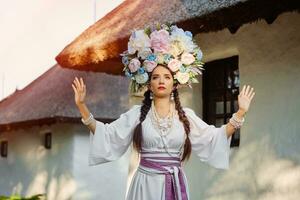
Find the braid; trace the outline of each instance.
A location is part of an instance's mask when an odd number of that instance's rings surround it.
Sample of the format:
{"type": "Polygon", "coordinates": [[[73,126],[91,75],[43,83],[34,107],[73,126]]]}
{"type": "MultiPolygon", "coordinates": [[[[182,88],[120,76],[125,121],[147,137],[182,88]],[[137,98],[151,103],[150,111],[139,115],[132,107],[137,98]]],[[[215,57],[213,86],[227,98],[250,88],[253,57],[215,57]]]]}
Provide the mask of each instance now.
{"type": "Polygon", "coordinates": [[[147,90],[144,94],[144,99],[142,103],[144,104],[141,107],[141,112],[139,120],[140,121],[138,125],[135,127],[133,137],[133,146],[137,151],[138,152],[141,150],[142,146],[142,123],[145,119],[151,107],[151,103],[152,101],[150,98],[150,90],[147,90]]]}
{"type": "Polygon", "coordinates": [[[177,88],[173,90],[175,105],[175,107],[178,112],[179,118],[182,123],[183,123],[186,135],[187,136],[185,140],[184,147],[184,151],[183,156],[181,161],[184,161],[185,159],[189,159],[189,158],[191,154],[191,144],[189,136],[190,132],[190,124],[188,119],[185,114],[184,110],[183,110],[181,105],[177,88]]]}

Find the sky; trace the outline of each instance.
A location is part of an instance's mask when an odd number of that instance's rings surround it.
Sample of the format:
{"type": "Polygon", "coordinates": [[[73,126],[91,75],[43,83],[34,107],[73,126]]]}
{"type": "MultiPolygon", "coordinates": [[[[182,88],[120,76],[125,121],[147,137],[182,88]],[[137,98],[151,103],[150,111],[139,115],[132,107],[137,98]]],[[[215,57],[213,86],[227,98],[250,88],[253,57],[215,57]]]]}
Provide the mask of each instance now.
{"type": "Polygon", "coordinates": [[[22,89],[31,82],[44,73],[56,63],[55,56],[59,54],[63,48],[71,42],[79,35],[96,21],[102,18],[103,16],[123,2],[122,0],[45,0],[41,1],[33,0],[0,0],[0,93],[0,100],[14,92],[16,88],[22,89]]]}

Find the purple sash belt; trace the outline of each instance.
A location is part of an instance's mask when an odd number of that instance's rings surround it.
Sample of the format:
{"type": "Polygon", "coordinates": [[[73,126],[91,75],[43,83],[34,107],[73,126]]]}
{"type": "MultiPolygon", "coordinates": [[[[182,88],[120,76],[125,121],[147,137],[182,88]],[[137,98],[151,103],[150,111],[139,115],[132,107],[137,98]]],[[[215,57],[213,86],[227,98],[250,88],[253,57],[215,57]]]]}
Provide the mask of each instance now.
{"type": "Polygon", "coordinates": [[[183,172],[181,166],[181,162],[179,157],[163,156],[159,154],[163,154],[166,155],[166,153],[162,152],[154,152],[146,153],[142,152],[141,154],[141,158],[139,168],[142,171],[146,171],[152,173],[165,174],[165,199],[168,200],[188,200],[188,196],[186,190],[186,186],[183,177],[183,172]],[[149,169],[151,170],[146,170],[149,169]]]}

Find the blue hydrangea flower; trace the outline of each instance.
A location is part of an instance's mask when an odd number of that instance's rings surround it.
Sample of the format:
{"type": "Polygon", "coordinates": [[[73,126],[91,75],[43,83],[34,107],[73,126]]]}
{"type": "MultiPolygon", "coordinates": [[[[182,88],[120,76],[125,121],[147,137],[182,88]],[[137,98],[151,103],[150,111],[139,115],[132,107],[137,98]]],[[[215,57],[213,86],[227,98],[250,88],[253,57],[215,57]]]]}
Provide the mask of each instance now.
{"type": "Polygon", "coordinates": [[[136,38],[136,34],[134,30],[132,33],[132,37],[135,38],[136,38]]]}
{"type": "Polygon", "coordinates": [[[126,71],[125,72],[126,77],[131,78],[133,76],[130,72],[126,71]]]}
{"type": "Polygon", "coordinates": [[[145,69],[142,67],[141,66],[138,70],[138,74],[144,74],[145,73],[145,69]]]}
{"type": "Polygon", "coordinates": [[[147,82],[149,78],[149,77],[148,73],[143,73],[145,74],[137,74],[135,75],[135,79],[138,84],[143,84],[147,82]]]}
{"type": "Polygon", "coordinates": [[[179,72],[183,72],[182,73],[186,71],[186,69],[182,64],[179,69],[181,71],[179,72]]]}
{"type": "Polygon", "coordinates": [[[173,30],[177,29],[179,28],[175,25],[172,25],[170,28],[171,31],[175,31],[173,30]]]}
{"type": "Polygon", "coordinates": [[[127,56],[123,56],[122,58],[122,62],[124,65],[128,65],[129,63],[128,57],[127,56]]]}
{"type": "Polygon", "coordinates": [[[165,53],[164,58],[165,63],[168,63],[170,61],[171,57],[171,55],[170,54],[166,54],[165,53]]]}
{"type": "Polygon", "coordinates": [[[156,59],[156,55],[155,54],[151,54],[147,56],[147,60],[151,61],[155,61],[156,59]]]}
{"type": "Polygon", "coordinates": [[[201,60],[203,56],[203,54],[201,50],[197,50],[196,52],[196,56],[197,60],[201,60]]]}
{"type": "Polygon", "coordinates": [[[193,37],[193,34],[189,31],[185,31],[185,34],[191,38],[193,37]]]}

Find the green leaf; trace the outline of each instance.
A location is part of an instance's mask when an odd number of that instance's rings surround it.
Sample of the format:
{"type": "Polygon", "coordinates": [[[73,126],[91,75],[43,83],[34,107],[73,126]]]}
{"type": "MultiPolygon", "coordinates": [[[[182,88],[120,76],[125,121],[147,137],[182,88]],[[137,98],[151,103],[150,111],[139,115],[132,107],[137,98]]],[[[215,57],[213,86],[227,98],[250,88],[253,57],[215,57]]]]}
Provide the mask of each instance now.
{"type": "Polygon", "coordinates": [[[190,79],[192,80],[192,83],[199,83],[199,81],[195,78],[190,79]]]}

